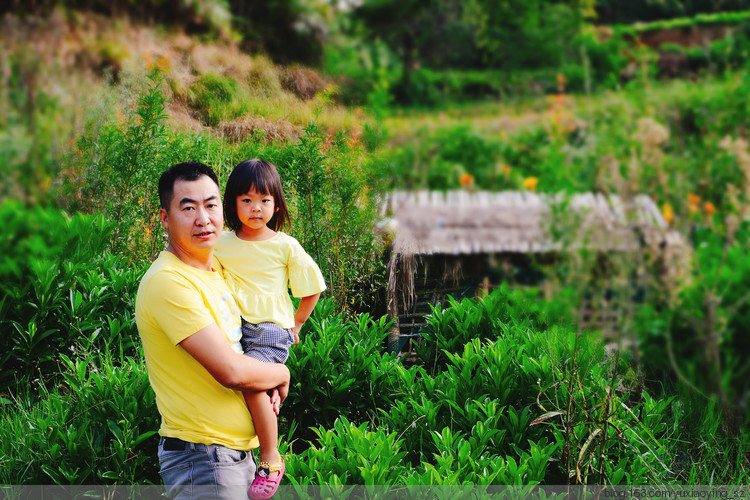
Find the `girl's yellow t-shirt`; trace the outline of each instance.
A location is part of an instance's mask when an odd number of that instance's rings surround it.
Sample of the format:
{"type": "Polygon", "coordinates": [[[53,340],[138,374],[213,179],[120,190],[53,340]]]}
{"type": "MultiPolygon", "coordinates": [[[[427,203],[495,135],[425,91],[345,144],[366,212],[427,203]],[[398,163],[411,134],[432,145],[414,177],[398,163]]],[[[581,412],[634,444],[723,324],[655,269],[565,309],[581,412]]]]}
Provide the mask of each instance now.
{"type": "Polygon", "coordinates": [[[318,266],[302,247],[296,239],[282,232],[277,232],[272,238],[261,241],[246,241],[239,238],[231,231],[224,231],[220,237],[214,251],[214,256],[217,266],[237,301],[243,319],[251,323],[273,322],[284,328],[292,328],[294,324],[294,308],[289,295],[289,290],[296,297],[304,297],[317,294],[326,289],[325,281],[318,266]]]}

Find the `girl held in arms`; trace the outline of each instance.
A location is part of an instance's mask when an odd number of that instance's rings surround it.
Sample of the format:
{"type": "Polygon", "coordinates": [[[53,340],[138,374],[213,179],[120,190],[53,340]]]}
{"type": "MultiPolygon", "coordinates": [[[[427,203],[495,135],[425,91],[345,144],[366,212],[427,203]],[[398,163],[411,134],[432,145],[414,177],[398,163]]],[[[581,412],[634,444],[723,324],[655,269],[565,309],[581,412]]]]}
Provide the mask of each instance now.
{"type": "MultiPolygon", "coordinates": [[[[238,164],[230,175],[225,189],[224,202],[226,223],[232,231],[226,231],[221,235],[214,253],[226,281],[236,298],[242,317],[242,337],[240,341],[244,354],[266,362],[284,363],[288,357],[290,346],[298,344],[300,328],[309,317],[326,287],[319,267],[295,239],[280,230],[290,226],[290,219],[279,174],[273,164],[263,160],[253,159],[238,164]],[[296,312],[289,295],[290,288],[294,296],[302,298],[296,312]]],[[[244,396],[252,417],[260,445],[258,471],[247,493],[251,499],[265,499],[274,495],[285,471],[285,464],[278,451],[277,409],[272,406],[269,394],[262,392],[245,392],[244,396]]]]}

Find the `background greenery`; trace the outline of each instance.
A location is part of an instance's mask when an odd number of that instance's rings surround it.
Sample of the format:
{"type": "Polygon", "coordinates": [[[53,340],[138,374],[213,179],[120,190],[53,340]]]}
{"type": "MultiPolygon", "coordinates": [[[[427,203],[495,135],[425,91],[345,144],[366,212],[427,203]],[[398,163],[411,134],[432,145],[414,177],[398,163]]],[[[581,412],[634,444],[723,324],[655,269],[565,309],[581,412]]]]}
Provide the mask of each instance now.
{"type": "Polygon", "coordinates": [[[748,480],[748,325],[750,154],[748,145],[750,16],[743,2],[687,2],[529,1],[369,0],[344,10],[328,2],[111,2],[46,0],[5,5],[0,48],[0,214],[6,222],[0,241],[0,482],[8,484],[158,484],[155,450],[158,419],[133,318],[134,297],[140,277],[165,242],[156,218],[155,179],[168,165],[191,158],[214,166],[222,184],[236,162],[262,156],[278,166],[291,203],[293,233],[320,264],[329,288],[289,360],[294,385],[281,417],[283,440],[291,484],[745,484],[748,480]],[[657,259],[652,248],[631,259],[607,255],[609,274],[591,272],[603,256],[575,252],[553,266],[537,263],[555,286],[554,298],[545,300],[541,289],[505,285],[484,298],[456,300],[434,310],[411,357],[385,351],[389,323],[384,314],[385,257],[389,241],[375,233],[383,197],[392,189],[484,189],[614,193],[626,198],[642,193],[656,201],[669,225],[685,237],[689,249],[657,259]],[[580,328],[575,307],[590,290],[579,285],[583,278],[623,297],[615,336],[580,328]],[[660,279],[636,300],[629,283],[646,270],[660,279]]]}

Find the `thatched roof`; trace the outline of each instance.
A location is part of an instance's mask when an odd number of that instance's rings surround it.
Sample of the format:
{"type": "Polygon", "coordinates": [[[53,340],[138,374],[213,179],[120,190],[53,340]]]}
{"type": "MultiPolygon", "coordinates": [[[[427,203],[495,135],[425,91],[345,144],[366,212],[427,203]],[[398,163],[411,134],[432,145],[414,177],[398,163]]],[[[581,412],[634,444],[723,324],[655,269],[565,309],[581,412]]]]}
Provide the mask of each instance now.
{"type": "Polygon", "coordinates": [[[670,230],[657,206],[648,196],[640,195],[626,201],[614,195],[583,193],[569,195],[559,194],[553,195],[514,191],[498,192],[471,192],[465,191],[437,192],[420,191],[416,192],[395,192],[390,194],[384,206],[384,213],[391,213],[390,225],[395,233],[393,252],[402,256],[438,254],[460,255],[465,254],[517,252],[522,253],[538,253],[585,248],[592,250],[621,251],[635,250],[654,241],[682,240],[678,234],[670,230]]]}

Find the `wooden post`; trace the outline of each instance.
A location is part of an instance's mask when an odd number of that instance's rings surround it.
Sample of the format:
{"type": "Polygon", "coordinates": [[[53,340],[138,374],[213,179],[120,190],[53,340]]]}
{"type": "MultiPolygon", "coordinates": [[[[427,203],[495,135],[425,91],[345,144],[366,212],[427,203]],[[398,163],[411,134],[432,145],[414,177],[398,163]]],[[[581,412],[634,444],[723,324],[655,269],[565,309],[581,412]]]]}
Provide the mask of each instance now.
{"type": "Polygon", "coordinates": [[[397,281],[398,255],[394,252],[391,257],[388,267],[389,273],[389,278],[386,293],[387,311],[388,317],[394,321],[389,329],[388,340],[388,348],[389,352],[395,352],[399,350],[400,339],[399,316],[399,311],[397,299],[397,281]]]}

